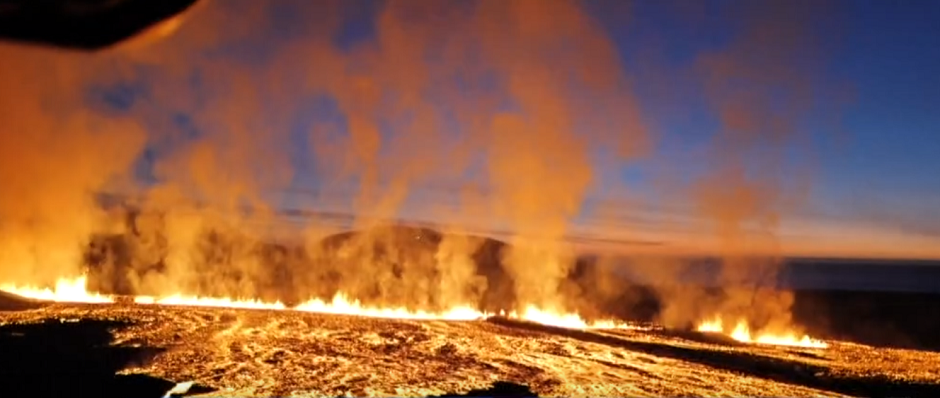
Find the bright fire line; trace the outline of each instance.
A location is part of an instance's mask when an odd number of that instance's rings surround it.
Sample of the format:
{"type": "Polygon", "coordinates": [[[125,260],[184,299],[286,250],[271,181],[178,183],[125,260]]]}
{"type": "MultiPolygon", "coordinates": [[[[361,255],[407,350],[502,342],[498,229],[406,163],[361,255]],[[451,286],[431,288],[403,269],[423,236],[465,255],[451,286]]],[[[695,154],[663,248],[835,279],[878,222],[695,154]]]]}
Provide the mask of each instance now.
{"type": "MultiPolygon", "coordinates": [[[[480,311],[468,306],[458,306],[442,312],[431,312],[404,308],[370,307],[339,292],[329,301],[314,298],[291,308],[280,302],[266,302],[254,299],[241,299],[189,296],[180,294],[161,297],[143,296],[133,297],[133,303],[141,305],[157,305],[232,308],[267,310],[290,310],[304,312],[396,319],[461,321],[483,319],[496,315],[480,311]]],[[[31,299],[57,302],[78,303],[110,303],[116,301],[116,297],[88,292],[86,287],[87,277],[81,276],[76,278],[62,278],[57,281],[54,288],[23,287],[10,284],[0,286],[0,290],[31,299]]],[[[635,329],[635,326],[611,320],[588,322],[577,314],[548,311],[529,304],[521,313],[513,312],[499,314],[509,318],[552,326],[580,329],[635,329]]]]}
{"type": "Polygon", "coordinates": [[[60,302],[83,303],[106,303],[113,302],[113,298],[109,296],[95,293],[89,293],[86,288],[87,277],[83,275],[76,278],[61,278],[57,280],[55,285],[52,289],[48,288],[41,288],[33,286],[18,286],[10,284],[0,285],[0,290],[8,292],[29,299],[60,302]]]}
{"type": "Polygon", "coordinates": [[[281,310],[289,309],[282,302],[265,302],[260,300],[250,299],[240,299],[220,298],[189,296],[178,294],[164,297],[140,296],[136,296],[133,301],[137,304],[148,305],[189,306],[208,307],[258,309],[281,310]]]}
{"type": "Polygon", "coordinates": [[[306,312],[333,314],[355,315],[360,316],[380,318],[433,320],[472,320],[484,318],[490,315],[467,306],[455,307],[447,311],[439,312],[414,311],[403,307],[395,308],[384,308],[363,306],[358,300],[351,300],[342,293],[337,293],[329,303],[321,299],[313,299],[292,308],[296,310],[306,312]]]}
{"type": "MultiPolygon", "coordinates": [[[[742,319],[737,322],[733,330],[727,334],[732,338],[740,342],[773,345],[814,348],[825,348],[829,345],[823,341],[811,338],[805,334],[799,339],[795,333],[778,334],[762,333],[753,335],[746,321],[742,319]]],[[[725,331],[721,317],[700,323],[697,330],[701,332],[718,333],[724,333],[725,331]]]]}

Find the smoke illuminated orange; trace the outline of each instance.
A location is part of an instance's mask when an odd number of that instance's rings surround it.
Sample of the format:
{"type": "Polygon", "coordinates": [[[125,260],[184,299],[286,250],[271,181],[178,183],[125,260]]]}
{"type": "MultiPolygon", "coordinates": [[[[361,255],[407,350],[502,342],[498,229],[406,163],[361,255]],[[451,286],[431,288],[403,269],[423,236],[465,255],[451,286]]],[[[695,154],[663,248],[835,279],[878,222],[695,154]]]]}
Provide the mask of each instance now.
{"type": "MultiPolygon", "coordinates": [[[[820,340],[814,339],[804,334],[800,339],[795,333],[776,334],[762,333],[755,335],[751,333],[750,329],[745,320],[739,320],[734,328],[728,335],[732,338],[738,341],[748,343],[802,347],[815,348],[826,348],[828,344],[820,340]]],[[[711,320],[700,323],[697,330],[701,332],[718,333],[726,333],[721,318],[716,318],[711,320]]]]}

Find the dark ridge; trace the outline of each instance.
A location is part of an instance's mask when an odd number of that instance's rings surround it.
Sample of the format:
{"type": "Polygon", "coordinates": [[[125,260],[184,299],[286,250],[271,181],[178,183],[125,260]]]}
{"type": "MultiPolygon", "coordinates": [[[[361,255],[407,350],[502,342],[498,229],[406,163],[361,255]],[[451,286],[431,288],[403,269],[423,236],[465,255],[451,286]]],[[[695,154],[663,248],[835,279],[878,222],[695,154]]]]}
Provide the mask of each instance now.
{"type": "MultiPolygon", "coordinates": [[[[940,289],[935,281],[940,280],[940,263],[935,261],[828,259],[786,259],[771,279],[769,287],[793,293],[792,315],[794,323],[811,335],[827,339],[848,341],[879,347],[940,351],[940,318],[932,316],[940,306],[940,289]]],[[[656,321],[673,292],[699,293],[704,297],[719,298],[737,289],[754,289],[753,285],[723,286],[707,283],[708,279],[720,274],[721,260],[702,258],[690,263],[661,264],[654,262],[619,263],[604,275],[615,280],[615,295],[592,300],[594,304],[613,317],[638,322],[656,321]],[[658,284],[644,275],[674,275],[671,285],[658,284]],[[665,266],[676,267],[672,269],[661,269],[665,266]]],[[[573,277],[579,276],[580,270],[576,267],[573,277]]]]}
{"type": "MultiPolygon", "coordinates": [[[[212,290],[227,284],[234,285],[248,276],[230,262],[234,253],[253,256],[263,264],[251,278],[260,299],[294,303],[314,297],[329,298],[340,288],[341,273],[330,269],[338,264],[355,268],[357,264],[342,260],[342,252],[353,252],[367,255],[379,262],[388,264],[394,277],[403,277],[409,264],[431,269],[425,262],[433,260],[444,237],[443,233],[429,228],[391,224],[364,230],[347,231],[327,236],[312,246],[272,242],[258,242],[232,231],[205,230],[200,233],[197,246],[199,250],[191,265],[198,275],[211,275],[211,279],[198,278],[185,288],[204,295],[225,294],[212,290]]],[[[169,252],[163,225],[164,219],[160,213],[145,213],[132,209],[125,214],[126,233],[93,235],[84,255],[90,290],[106,294],[129,295],[155,293],[136,290],[132,282],[151,274],[165,272],[165,259],[169,252]],[[146,222],[147,228],[139,227],[146,222]]],[[[477,275],[485,277],[487,284],[480,294],[479,308],[494,312],[505,309],[516,300],[511,278],[502,266],[502,253],[508,244],[491,238],[469,235],[465,237],[480,242],[472,256],[477,268],[477,275]]]]}
{"type": "MultiPolygon", "coordinates": [[[[847,341],[879,347],[934,351],[940,351],[940,318],[933,315],[940,306],[940,294],[915,292],[870,291],[855,291],[818,289],[810,290],[799,289],[793,291],[794,299],[791,309],[794,324],[799,325],[807,333],[818,338],[847,341]]],[[[651,322],[656,320],[669,296],[656,286],[624,284],[614,299],[598,303],[606,312],[619,319],[641,322],[651,322]]],[[[685,290],[699,289],[709,295],[721,295],[729,289],[685,286],[685,290]]]]}
{"type": "Polygon", "coordinates": [[[662,246],[666,245],[666,242],[659,241],[639,240],[631,240],[608,238],[584,235],[585,236],[572,235],[566,239],[572,243],[583,243],[581,244],[594,243],[628,246],[662,246]]]}
{"type": "MultiPolygon", "coordinates": [[[[112,336],[110,330],[129,325],[121,322],[89,320],[48,320],[40,323],[0,325],[0,390],[4,397],[61,397],[78,395],[93,397],[137,398],[162,397],[177,383],[144,375],[116,375],[117,372],[129,366],[144,364],[162,351],[158,348],[111,346],[112,336]]],[[[204,386],[195,386],[188,394],[212,391],[204,386]]]]}
{"type": "MultiPolygon", "coordinates": [[[[757,274],[758,281],[746,281],[740,286],[719,285],[715,280],[722,266],[721,259],[705,257],[659,262],[643,257],[603,258],[596,255],[580,255],[559,290],[576,311],[589,318],[613,317],[638,322],[656,321],[673,293],[699,289],[703,297],[719,298],[736,289],[754,289],[754,282],[765,288],[794,291],[793,321],[811,335],[823,338],[845,340],[874,346],[940,351],[940,318],[931,315],[940,305],[940,291],[935,287],[940,274],[940,263],[927,261],[860,260],[843,259],[786,259],[772,272],[757,274]],[[671,275],[670,287],[650,276],[671,275]]],[[[258,299],[294,304],[312,297],[331,298],[346,277],[359,273],[356,262],[342,261],[340,252],[349,249],[363,251],[358,238],[373,235],[371,256],[385,256],[393,278],[407,279],[404,262],[419,266],[422,278],[438,278],[436,268],[425,263],[432,260],[445,235],[434,229],[411,225],[385,224],[370,230],[347,231],[326,237],[316,246],[278,242],[259,242],[231,231],[224,233],[208,230],[200,234],[200,257],[192,265],[200,276],[182,287],[194,294],[218,295],[220,286],[236,286],[250,278],[258,299]],[[247,245],[263,266],[248,275],[230,264],[231,253],[244,253],[247,245]]],[[[165,270],[164,259],[168,252],[160,215],[131,209],[126,212],[127,234],[94,236],[85,255],[90,290],[108,294],[156,294],[148,291],[135,291],[131,281],[165,270]]],[[[486,281],[476,291],[480,298],[476,308],[493,313],[516,307],[515,284],[502,259],[509,243],[488,237],[468,236],[481,241],[473,255],[477,275],[486,281]]],[[[360,301],[375,299],[380,293],[378,288],[360,290],[360,301]]]]}
{"type": "MultiPolygon", "coordinates": [[[[339,290],[344,271],[354,271],[357,264],[342,260],[343,252],[369,256],[378,262],[388,264],[394,277],[402,277],[408,265],[416,265],[432,280],[437,277],[436,267],[424,262],[433,261],[445,234],[431,228],[393,224],[387,224],[364,230],[347,231],[327,236],[314,246],[279,242],[258,242],[232,231],[205,230],[200,233],[195,260],[191,263],[196,275],[211,275],[211,279],[195,278],[185,288],[195,294],[209,295],[224,294],[213,290],[226,285],[237,285],[249,276],[231,264],[232,253],[253,256],[263,264],[250,277],[259,299],[294,303],[314,297],[329,298],[339,290]],[[343,264],[344,270],[332,269],[338,264],[343,264]]],[[[163,225],[163,216],[158,212],[147,213],[129,208],[125,214],[126,234],[100,234],[92,237],[84,255],[90,290],[106,294],[129,295],[139,294],[150,295],[156,292],[137,291],[132,281],[141,280],[149,274],[158,274],[165,271],[165,259],[169,252],[163,225]]],[[[479,287],[477,308],[489,312],[516,309],[516,295],[512,278],[504,266],[503,255],[510,244],[490,237],[466,235],[476,245],[472,257],[476,270],[476,275],[485,279],[486,284],[479,287]]],[[[606,276],[596,272],[596,258],[586,256],[579,259],[571,271],[565,294],[582,298],[585,303],[603,300],[613,303],[618,297],[610,293],[596,294],[595,283],[606,276]]],[[[585,305],[586,311],[594,305],[585,305]]],[[[366,301],[370,297],[358,297],[366,301]]]]}
{"type": "Polygon", "coordinates": [[[657,334],[666,337],[680,338],[681,339],[707,344],[731,346],[738,347],[743,347],[747,345],[721,333],[701,332],[693,330],[660,329],[662,330],[652,330],[648,333],[657,334]]]}
{"type": "Polygon", "coordinates": [[[16,295],[1,291],[0,292],[0,311],[21,311],[41,308],[49,304],[47,303],[41,302],[24,298],[16,295]]]}
{"type": "MultiPolygon", "coordinates": [[[[435,230],[427,228],[417,227],[402,225],[384,225],[365,230],[347,231],[331,235],[323,239],[320,245],[326,249],[336,249],[366,234],[381,235],[389,237],[397,240],[406,240],[410,243],[417,242],[427,243],[431,246],[435,246],[440,243],[443,238],[443,234],[435,230]]],[[[377,251],[383,248],[377,247],[377,251]]]]}
{"type": "Polygon", "coordinates": [[[497,317],[492,317],[488,321],[504,327],[517,328],[549,334],[559,335],[578,340],[664,357],[702,364],[714,368],[790,384],[798,385],[855,396],[885,396],[930,397],[940,396],[940,384],[918,383],[899,380],[893,380],[881,375],[869,377],[844,375],[830,373],[826,367],[743,352],[732,352],[691,348],[651,342],[629,340],[605,334],[549,326],[497,317]]]}
{"type": "Polygon", "coordinates": [[[516,398],[539,397],[528,386],[504,381],[497,381],[490,387],[483,389],[475,389],[463,394],[448,394],[436,396],[428,396],[433,398],[452,397],[483,397],[516,398]]]}
{"type": "Polygon", "coordinates": [[[509,244],[502,241],[485,237],[483,242],[477,250],[473,257],[477,267],[477,274],[486,278],[487,284],[478,307],[481,310],[493,313],[503,310],[508,306],[513,306],[516,301],[516,295],[513,280],[507,272],[502,259],[503,254],[509,244]]]}
{"type": "Polygon", "coordinates": [[[936,309],[940,307],[940,294],[912,292],[806,290],[796,290],[792,311],[794,320],[812,335],[833,339],[850,341],[873,346],[936,351],[940,351],[940,319],[936,315],[936,309]]]}

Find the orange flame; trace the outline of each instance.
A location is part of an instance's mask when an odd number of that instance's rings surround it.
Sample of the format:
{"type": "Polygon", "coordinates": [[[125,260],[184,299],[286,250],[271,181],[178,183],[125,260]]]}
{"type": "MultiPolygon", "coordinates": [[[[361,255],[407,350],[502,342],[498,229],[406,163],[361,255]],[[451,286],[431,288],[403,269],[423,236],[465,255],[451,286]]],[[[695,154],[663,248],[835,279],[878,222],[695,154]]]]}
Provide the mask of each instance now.
{"type": "MultiPolygon", "coordinates": [[[[728,335],[735,340],[746,343],[755,343],[760,344],[815,348],[827,348],[828,344],[820,340],[814,339],[804,334],[800,339],[795,333],[790,332],[783,334],[778,334],[762,333],[755,335],[752,334],[746,320],[739,320],[734,328],[728,335]]],[[[716,333],[725,333],[721,317],[717,317],[709,321],[705,321],[699,324],[697,330],[701,332],[716,333]]]]}
{"type": "Polygon", "coordinates": [[[25,298],[48,301],[60,302],[83,303],[108,303],[114,301],[112,297],[95,293],[89,293],[86,288],[86,276],[83,275],[76,278],[59,278],[56,282],[54,288],[40,288],[33,286],[18,286],[11,284],[0,285],[0,290],[8,292],[25,298]]]}
{"type": "Polygon", "coordinates": [[[320,299],[314,299],[299,305],[293,309],[300,311],[331,314],[341,314],[383,318],[436,320],[472,320],[485,318],[490,315],[467,306],[455,307],[449,310],[441,312],[412,311],[406,308],[381,308],[364,306],[357,300],[349,300],[344,293],[337,293],[330,303],[320,299]]]}
{"type": "MultiPolygon", "coordinates": [[[[457,321],[485,319],[496,314],[483,312],[468,306],[458,306],[445,311],[437,312],[414,310],[402,307],[394,308],[372,307],[364,305],[356,299],[351,299],[343,293],[339,293],[331,300],[313,299],[293,307],[289,307],[280,302],[266,302],[254,299],[225,298],[190,296],[179,294],[161,297],[137,296],[133,298],[133,303],[141,305],[155,305],[235,308],[265,310],[291,310],[295,311],[382,318],[425,320],[446,320],[457,321]]],[[[13,285],[2,285],[0,289],[27,298],[58,302],[104,303],[115,302],[115,297],[88,292],[86,286],[86,276],[71,279],[67,278],[59,279],[54,289],[41,289],[33,287],[20,287],[13,285]]],[[[499,314],[507,317],[552,326],[579,329],[635,329],[632,325],[612,320],[587,322],[578,314],[545,310],[529,304],[521,313],[513,312],[499,314]]]]}
{"type": "Polygon", "coordinates": [[[133,299],[136,304],[151,305],[186,306],[211,307],[232,308],[258,309],[279,310],[288,309],[285,305],[279,302],[265,302],[258,300],[250,299],[213,298],[209,297],[187,296],[178,294],[159,298],[148,296],[138,296],[133,299]]]}
{"type": "Polygon", "coordinates": [[[634,329],[635,327],[622,322],[607,320],[594,321],[589,323],[575,313],[562,313],[544,310],[529,304],[521,314],[512,311],[507,317],[552,326],[576,329],[634,329]]]}

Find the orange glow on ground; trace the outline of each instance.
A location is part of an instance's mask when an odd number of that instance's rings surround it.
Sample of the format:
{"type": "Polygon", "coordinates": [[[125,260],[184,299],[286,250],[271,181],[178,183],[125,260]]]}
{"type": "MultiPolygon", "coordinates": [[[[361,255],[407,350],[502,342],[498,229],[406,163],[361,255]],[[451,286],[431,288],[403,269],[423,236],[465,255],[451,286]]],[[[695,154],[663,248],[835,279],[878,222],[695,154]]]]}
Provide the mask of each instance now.
{"type": "MultiPolygon", "coordinates": [[[[483,319],[496,315],[480,311],[469,306],[459,306],[440,312],[417,310],[401,307],[379,307],[363,305],[360,301],[348,297],[340,292],[329,301],[313,299],[293,307],[289,307],[280,302],[267,302],[255,299],[202,297],[178,294],[160,297],[144,296],[133,297],[133,303],[140,305],[157,305],[232,308],[264,310],[288,310],[317,313],[395,319],[464,321],[483,319]]],[[[0,286],[0,290],[31,299],[59,302],[88,303],[108,303],[115,302],[115,297],[88,292],[86,286],[86,276],[59,279],[54,289],[18,286],[11,284],[0,286]]],[[[551,326],[576,329],[631,329],[635,327],[622,322],[607,320],[587,322],[579,314],[545,310],[529,304],[521,313],[513,312],[501,313],[500,316],[551,326]]]]}
{"type": "Polygon", "coordinates": [[[416,311],[401,307],[397,308],[387,308],[363,306],[358,300],[351,300],[342,293],[338,293],[330,302],[319,299],[310,300],[293,308],[295,310],[307,312],[349,315],[382,318],[431,320],[472,320],[485,318],[489,315],[467,306],[455,307],[446,311],[438,312],[416,311]]]}
{"type": "Polygon", "coordinates": [[[136,304],[151,305],[197,306],[202,307],[237,308],[254,309],[284,310],[288,308],[284,304],[277,302],[270,303],[252,299],[213,298],[207,297],[186,296],[177,294],[169,296],[157,298],[148,296],[138,296],[133,299],[136,304]]]}
{"type": "Polygon", "coordinates": [[[88,292],[86,288],[86,278],[84,275],[76,278],[59,278],[53,288],[40,288],[33,286],[19,286],[11,284],[0,285],[0,290],[26,298],[38,300],[61,302],[82,303],[106,303],[113,302],[113,298],[108,296],[88,292]]]}
{"type": "MultiPolygon", "coordinates": [[[[746,343],[788,346],[814,348],[825,348],[829,345],[821,340],[813,339],[806,335],[798,338],[796,333],[789,332],[781,334],[762,333],[756,334],[752,333],[745,320],[739,320],[733,329],[727,333],[732,338],[738,341],[746,343]]],[[[716,333],[726,333],[721,318],[714,318],[714,319],[700,323],[696,330],[701,332],[716,333]]]]}
{"type": "Polygon", "coordinates": [[[509,318],[518,319],[550,326],[577,329],[633,329],[634,327],[624,323],[611,320],[605,320],[590,322],[585,321],[582,317],[574,313],[563,313],[543,310],[535,306],[530,305],[520,314],[512,312],[507,315],[509,318]]]}

